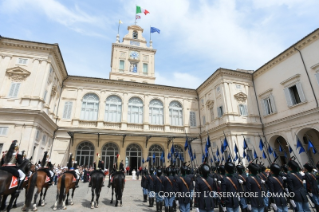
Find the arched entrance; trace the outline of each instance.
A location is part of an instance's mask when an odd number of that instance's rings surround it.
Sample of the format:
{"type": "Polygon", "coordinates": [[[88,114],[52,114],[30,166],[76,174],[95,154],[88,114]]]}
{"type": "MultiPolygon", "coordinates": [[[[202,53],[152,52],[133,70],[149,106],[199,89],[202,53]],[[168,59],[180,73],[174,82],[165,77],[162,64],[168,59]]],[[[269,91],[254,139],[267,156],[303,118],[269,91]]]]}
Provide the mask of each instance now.
{"type": "Polygon", "coordinates": [[[116,155],[117,155],[119,151],[118,150],[118,146],[116,144],[112,143],[108,143],[104,145],[102,149],[102,159],[104,162],[105,168],[109,169],[112,168],[112,165],[115,161],[116,163],[116,155]]]}
{"type": "Polygon", "coordinates": [[[148,155],[150,159],[149,163],[149,167],[150,166],[156,167],[162,165],[162,163],[160,159],[163,151],[163,148],[158,145],[155,144],[153,145],[149,148],[149,155],[148,155]],[[155,155],[155,161],[154,163],[153,158],[155,155]]]}
{"type": "Polygon", "coordinates": [[[79,144],[76,151],[76,160],[78,164],[79,165],[84,166],[82,165],[89,166],[93,166],[94,158],[94,146],[91,142],[87,141],[84,141],[79,144]]]}
{"type": "MultiPolygon", "coordinates": [[[[288,161],[291,156],[290,154],[288,145],[286,141],[283,137],[279,135],[272,136],[269,142],[271,146],[278,156],[277,162],[281,163],[281,165],[288,163],[288,161]]],[[[269,156],[271,157],[271,160],[275,159],[274,158],[273,156],[269,156]]],[[[274,155],[274,153],[271,154],[274,155]]]]}
{"type": "Polygon", "coordinates": [[[319,133],[316,129],[310,128],[305,128],[301,130],[300,130],[297,136],[302,143],[303,146],[307,154],[307,156],[302,158],[305,159],[306,157],[306,161],[302,161],[303,164],[307,162],[308,161],[314,164],[319,160],[319,155],[314,153],[312,148],[309,149],[309,144],[312,143],[316,150],[318,154],[319,152],[319,133]]]}
{"type": "Polygon", "coordinates": [[[125,163],[127,164],[125,165],[130,167],[130,173],[133,169],[137,170],[137,168],[141,166],[142,155],[142,151],[140,146],[136,144],[130,144],[126,149],[126,160],[125,163]]]}

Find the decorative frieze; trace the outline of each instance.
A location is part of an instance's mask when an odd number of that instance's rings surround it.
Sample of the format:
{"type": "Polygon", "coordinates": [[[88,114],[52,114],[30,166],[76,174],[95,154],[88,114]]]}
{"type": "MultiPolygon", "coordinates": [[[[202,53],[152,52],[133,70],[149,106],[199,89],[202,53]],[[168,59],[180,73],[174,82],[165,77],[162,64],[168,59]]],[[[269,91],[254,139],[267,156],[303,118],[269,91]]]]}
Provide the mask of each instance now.
{"type": "Polygon", "coordinates": [[[9,78],[13,81],[20,82],[25,80],[31,73],[25,69],[20,67],[15,67],[7,69],[6,73],[9,78]]]}

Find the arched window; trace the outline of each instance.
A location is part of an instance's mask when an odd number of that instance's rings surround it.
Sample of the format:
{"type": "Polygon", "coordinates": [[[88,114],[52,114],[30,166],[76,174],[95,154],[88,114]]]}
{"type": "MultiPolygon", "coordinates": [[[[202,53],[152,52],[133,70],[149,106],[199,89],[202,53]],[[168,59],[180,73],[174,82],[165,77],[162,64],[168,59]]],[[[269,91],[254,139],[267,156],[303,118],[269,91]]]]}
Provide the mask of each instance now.
{"type": "Polygon", "coordinates": [[[109,96],[106,100],[105,117],[105,121],[110,122],[121,122],[122,103],[121,99],[118,96],[112,95],[113,96],[109,96]]]}
{"type": "Polygon", "coordinates": [[[163,103],[159,100],[155,99],[150,102],[149,111],[149,121],[151,124],[158,125],[163,125],[163,103]]]}
{"type": "Polygon", "coordinates": [[[90,93],[88,94],[87,94],[83,97],[81,115],[81,119],[84,120],[97,120],[98,116],[99,102],[99,98],[96,94],[90,93]]]}
{"type": "Polygon", "coordinates": [[[178,145],[174,145],[174,155],[173,160],[176,166],[179,167],[181,166],[183,159],[184,161],[184,156],[183,149],[182,147],[178,145]]]}
{"type": "Polygon", "coordinates": [[[138,39],[138,32],[137,31],[133,31],[133,39],[138,39]]]}
{"type": "Polygon", "coordinates": [[[130,168],[130,173],[134,168],[135,170],[141,166],[142,158],[142,151],[140,146],[136,144],[130,144],[126,149],[126,158],[125,163],[126,161],[126,166],[129,166],[130,168]]]}
{"type": "Polygon", "coordinates": [[[239,107],[239,111],[241,116],[247,116],[248,112],[247,114],[247,106],[242,104],[240,104],[239,107]]]}
{"type": "Polygon", "coordinates": [[[76,160],[79,166],[80,165],[92,165],[93,167],[94,157],[94,147],[92,143],[88,141],[83,141],[85,142],[80,143],[77,148],[76,155],[76,160]]]}
{"type": "Polygon", "coordinates": [[[102,149],[102,159],[104,162],[105,168],[109,169],[113,167],[112,165],[115,161],[116,163],[116,156],[118,153],[119,152],[118,149],[117,145],[116,145],[113,143],[108,143],[104,145],[102,149]]]}
{"type": "MultiPolygon", "coordinates": [[[[149,157],[150,159],[149,164],[149,168],[151,165],[155,167],[158,166],[163,165],[160,159],[161,159],[161,156],[163,151],[162,147],[159,147],[161,146],[154,144],[156,145],[152,145],[149,149],[149,157]],[[154,162],[154,158],[155,156],[155,160],[154,162]]],[[[164,156],[165,158],[165,155],[164,156]]]]}
{"type": "Polygon", "coordinates": [[[143,122],[143,103],[141,99],[136,97],[134,97],[129,100],[128,109],[128,123],[133,123],[142,124],[143,122]]]}
{"type": "Polygon", "coordinates": [[[182,107],[180,103],[176,101],[172,101],[169,106],[169,107],[170,125],[175,126],[182,126],[183,124],[183,111],[182,107]]]}

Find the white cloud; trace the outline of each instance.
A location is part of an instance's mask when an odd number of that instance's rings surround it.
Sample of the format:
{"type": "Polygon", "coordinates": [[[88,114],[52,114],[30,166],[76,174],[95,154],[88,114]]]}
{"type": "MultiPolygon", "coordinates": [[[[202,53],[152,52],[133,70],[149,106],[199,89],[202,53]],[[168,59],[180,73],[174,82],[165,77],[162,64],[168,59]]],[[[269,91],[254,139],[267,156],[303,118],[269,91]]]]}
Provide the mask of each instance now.
{"type": "Polygon", "coordinates": [[[187,73],[174,72],[172,73],[168,76],[164,76],[161,74],[157,72],[155,75],[156,77],[156,84],[172,86],[176,87],[191,88],[195,89],[196,88],[203,82],[203,79],[201,79],[195,76],[193,76],[187,73]]]}

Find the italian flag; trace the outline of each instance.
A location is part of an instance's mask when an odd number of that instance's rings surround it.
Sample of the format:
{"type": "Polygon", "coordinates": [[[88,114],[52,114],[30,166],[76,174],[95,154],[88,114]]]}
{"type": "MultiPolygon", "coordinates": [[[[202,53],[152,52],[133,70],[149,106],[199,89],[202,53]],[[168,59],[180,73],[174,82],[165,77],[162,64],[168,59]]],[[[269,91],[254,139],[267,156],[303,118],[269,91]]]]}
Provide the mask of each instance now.
{"type": "Polygon", "coordinates": [[[144,13],[146,15],[150,12],[148,11],[147,10],[140,7],[141,6],[136,6],[136,14],[140,13],[144,13]]]}

